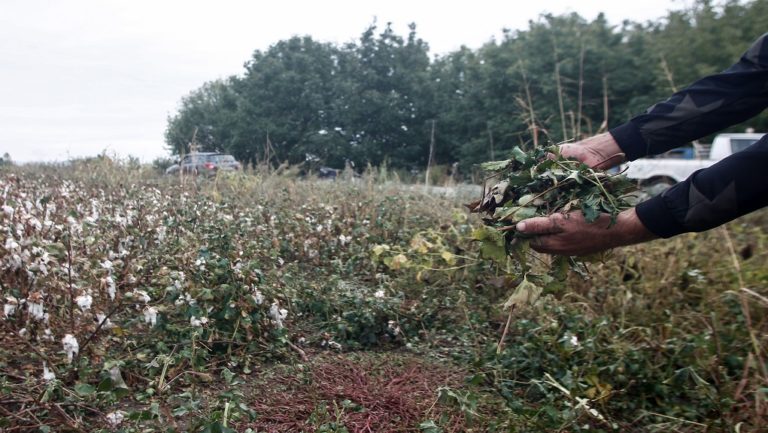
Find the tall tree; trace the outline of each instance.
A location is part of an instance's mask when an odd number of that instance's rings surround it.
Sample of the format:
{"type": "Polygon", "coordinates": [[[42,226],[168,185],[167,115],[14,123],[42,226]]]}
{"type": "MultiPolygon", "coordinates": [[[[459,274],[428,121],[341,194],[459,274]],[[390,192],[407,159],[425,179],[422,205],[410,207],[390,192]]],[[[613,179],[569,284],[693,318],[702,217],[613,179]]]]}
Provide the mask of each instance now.
{"type": "Polygon", "coordinates": [[[182,99],[178,113],[168,118],[168,125],[165,133],[166,143],[173,153],[188,153],[193,138],[199,146],[201,151],[222,151],[228,148],[231,141],[233,132],[238,126],[237,112],[239,95],[233,90],[238,78],[232,77],[228,79],[209,82],[182,99]]]}

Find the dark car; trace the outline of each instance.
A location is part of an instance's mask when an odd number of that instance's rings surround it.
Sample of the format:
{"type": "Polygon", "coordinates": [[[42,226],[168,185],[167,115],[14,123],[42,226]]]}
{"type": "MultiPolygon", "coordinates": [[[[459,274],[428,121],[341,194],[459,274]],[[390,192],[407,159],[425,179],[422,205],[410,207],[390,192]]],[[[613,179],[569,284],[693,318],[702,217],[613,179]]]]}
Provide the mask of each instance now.
{"type": "Polygon", "coordinates": [[[176,164],[172,165],[166,169],[166,174],[177,174],[181,169],[184,174],[198,174],[213,175],[219,171],[238,171],[242,169],[241,165],[232,155],[210,152],[202,152],[198,153],[193,153],[186,155],[176,164]]]}

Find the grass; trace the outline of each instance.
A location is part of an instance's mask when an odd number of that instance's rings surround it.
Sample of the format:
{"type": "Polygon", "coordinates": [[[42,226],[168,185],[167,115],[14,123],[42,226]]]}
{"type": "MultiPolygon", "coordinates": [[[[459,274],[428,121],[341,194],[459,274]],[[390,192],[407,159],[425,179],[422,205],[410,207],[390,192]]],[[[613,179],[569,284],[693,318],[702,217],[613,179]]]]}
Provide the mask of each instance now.
{"type": "Polygon", "coordinates": [[[4,431],[240,431],[387,432],[536,431],[758,431],[768,420],[766,360],[768,292],[766,212],[759,212],[716,230],[620,249],[589,265],[588,278],[570,274],[564,289],[513,315],[500,351],[499,342],[509,314],[500,307],[520,278],[481,258],[471,234],[481,223],[468,216],[457,199],[431,196],[388,180],[388,174],[374,171],[355,181],[322,182],[255,173],[204,179],[162,177],[145,168],[96,159],[66,167],[10,167],[0,172],[2,244],[0,248],[0,282],[5,311],[0,329],[0,428],[4,431]],[[68,333],[79,343],[70,362],[62,340],[68,333]]]}

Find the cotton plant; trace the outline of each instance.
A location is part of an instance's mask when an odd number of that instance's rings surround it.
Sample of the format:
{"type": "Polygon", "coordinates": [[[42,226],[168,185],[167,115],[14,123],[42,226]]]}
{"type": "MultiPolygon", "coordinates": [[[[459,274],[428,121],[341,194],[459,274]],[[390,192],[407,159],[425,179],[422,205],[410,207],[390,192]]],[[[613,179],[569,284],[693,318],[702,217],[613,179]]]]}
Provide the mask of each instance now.
{"type": "Polygon", "coordinates": [[[45,321],[49,317],[45,311],[43,303],[44,303],[42,293],[38,292],[33,292],[27,297],[26,302],[28,314],[34,319],[40,321],[45,321]]]}
{"type": "Polygon", "coordinates": [[[54,372],[48,369],[47,363],[43,360],[43,371],[42,378],[45,382],[49,382],[55,380],[56,376],[54,372]]]}
{"type": "Polygon", "coordinates": [[[62,344],[64,352],[67,356],[68,362],[71,363],[73,359],[74,355],[77,355],[79,351],[79,344],[76,338],[71,334],[66,334],[62,340],[62,344]]]}
{"type": "Polygon", "coordinates": [[[158,310],[151,306],[146,306],[143,312],[144,318],[145,323],[149,324],[150,328],[156,325],[157,321],[158,310]]]}
{"type": "Polygon", "coordinates": [[[193,327],[201,328],[208,324],[209,320],[207,317],[201,317],[199,318],[195,316],[191,316],[190,319],[190,325],[193,327]]]}
{"type": "Polygon", "coordinates": [[[75,301],[79,308],[84,312],[90,309],[92,305],[93,301],[93,297],[88,293],[84,293],[76,297],[75,301]]]}
{"type": "Polygon", "coordinates": [[[280,308],[278,301],[274,301],[271,305],[268,314],[271,319],[272,323],[279,329],[284,328],[284,320],[288,317],[288,312],[285,308],[280,308]]]}
{"type": "Polygon", "coordinates": [[[4,304],[3,311],[4,316],[6,319],[14,315],[18,307],[19,303],[18,299],[13,296],[7,296],[4,304]]]}
{"type": "Polygon", "coordinates": [[[105,415],[105,418],[110,426],[114,428],[118,427],[124,421],[125,417],[125,413],[122,411],[114,411],[105,415]]]}
{"type": "Polygon", "coordinates": [[[149,304],[147,303],[151,302],[151,298],[148,293],[144,290],[134,289],[130,294],[132,298],[133,298],[137,301],[143,302],[145,304],[149,304]]]}
{"type": "Polygon", "coordinates": [[[258,288],[254,286],[252,289],[252,292],[251,296],[253,300],[256,305],[261,305],[265,302],[265,298],[262,292],[258,288]]]}
{"type": "Polygon", "coordinates": [[[110,329],[114,328],[114,324],[111,321],[105,314],[101,313],[96,313],[95,316],[96,325],[101,327],[101,329],[109,330],[110,329]]]}

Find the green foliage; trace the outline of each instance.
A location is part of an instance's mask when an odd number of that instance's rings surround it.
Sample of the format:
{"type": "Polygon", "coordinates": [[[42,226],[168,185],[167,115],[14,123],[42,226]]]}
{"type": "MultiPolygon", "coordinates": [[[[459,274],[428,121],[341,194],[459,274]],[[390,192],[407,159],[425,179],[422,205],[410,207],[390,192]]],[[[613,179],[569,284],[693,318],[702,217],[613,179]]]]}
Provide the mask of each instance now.
{"type": "Polygon", "coordinates": [[[529,248],[527,235],[516,231],[517,222],[538,216],[549,216],[557,212],[567,213],[573,210],[580,210],[588,223],[595,223],[601,214],[609,215],[612,223],[620,212],[631,207],[627,194],[635,189],[624,176],[608,174],[594,170],[580,162],[566,159],[559,155],[557,146],[547,148],[538,148],[525,152],[516,147],[512,150],[510,159],[480,164],[497,183],[491,187],[482,199],[467,205],[471,212],[485,213],[484,223],[492,229],[476,230],[472,237],[481,243],[481,257],[494,261],[513,274],[521,276],[521,280],[505,304],[505,308],[534,303],[545,289],[551,292],[561,288],[565,269],[569,266],[579,272],[585,266],[574,258],[559,257],[553,260],[551,268],[535,271],[528,259],[529,248]]]}
{"type": "Polygon", "coordinates": [[[546,429],[567,425],[575,431],[609,431],[622,430],[620,420],[627,420],[629,414],[651,423],[674,419],[720,419],[732,402],[729,395],[718,390],[714,384],[702,378],[707,376],[712,355],[718,350],[712,341],[700,335],[678,335],[659,342],[639,338],[650,330],[639,329],[623,331],[617,328],[609,317],[592,317],[588,319],[565,308],[554,306],[539,311],[537,316],[514,321],[509,331],[516,341],[497,354],[495,347],[489,347],[478,361],[486,372],[484,377],[505,400],[509,411],[520,417],[517,421],[532,428],[546,429]],[[635,399],[620,398],[621,394],[643,396],[635,399]],[[600,416],[588,413],[590,408],[595,409],[600,416]],[[579,405],[580,397],[591,403],[579,405]]]}
{"type": "MultiPolygon", "coordinates": [[[[624,22],[619,26],[611,25],[602,13],[590,21],[574,13],[557,16],[547,14],[529,22],[528,29],[506,32],[501,40],[489,42],[478,50],[462,49],[430,59],[428,44],[417,36],[415,24],[406,36],[397,35],[389,25],[380,29],[375,23],[366,28],[357,41],[338,46],[315,41],[308,36],[279,41],[265,51],[256,51],[247,63],[243,75],[207,83],[182,99],[178,113],[169,117],[165,141],[174,153],[188,152],[193,135],[204,150],[227,151],[246,163],[298,163],[310,160],[342,169],[348,159],[362,168],[367,162],[378,166],[386,160],[394,169],[421,169],[426,166],[433,125],[436,146],[433,163],[450,165],[457,161],[467,175],[474,164],[494,159],[516,146],[528,149],[540,143],[581,139],[620,124],[700,77],[728,68],[766,30],[768,0],[729,1],[716,5],[709,0],[697,0],[687,7],[671,11],[664,17],[649,23],[624,22]]],[[[768,128],[765,114],[733,129],[751,126],[760,131],[768,128]]]]}
{"type": "MultiPolygon", "coordinates": [[[[473,221],[456,202],[409,191],[404,185],[374,183],[373,177],[351,182],[310,182],[246,174],[208,179],[164,178],[117,161],[98,159],[70,167],[11,167],[0,176],[0,226],[6,237],[0,248],[3,347],[0,352],[0,428],[85,431],[246,431],[263,417],[263,395],[254,390],[256,380],[279,396],[287,380],[296,389],[318,389],[318,378],[306,372],[339,359],[355,366],[357,357],[381,356],[380,370],[386,372],[404,356],[431,361],[422,371],[453,374],[450,381],[437,374],[417,406],[423,409],[393,429],[435,431],[594,431],[758,431],[765,423],[766,295],[767,286],[765,212],[728,225],[727,243],[721,230],[626,248],[589,266],[587,280],[565,273],[573,264],[527,253],[532,272],[510,275],[511,265],[486,259],[507,256],[504,233],[473,221]],[[551,268],[561,287],[544,301],[509,316],[502,306],[511,294],[524,299],[548,283],[542,276],[551,268]],[[70,363],[61,340],[70,333],[80,344],[70,363]],[[287,378],[270,372],[290,367],[287,378]],[[33,304],[42,299],[42,315],[33,304]]],[[[378,394],[366,403],[337,394],[334,383],[321,383],[329,394],[303,411],[279,410],[300,424],[327,431],[354,431],[348,420],[368,416],[378,394]]],[[[505,171],[530,162],[523,150],[495,167],[505,171]]],[[[411,374],[406,382],[422,390],[421,376],[411,374]]],[[[358,377],[329,372],[354,384],[358,377]]],[[[395,386],[387,375],[380,383],[395,386]]],[[[387,395],[399,396],[396,386],[387,395]]]]}

